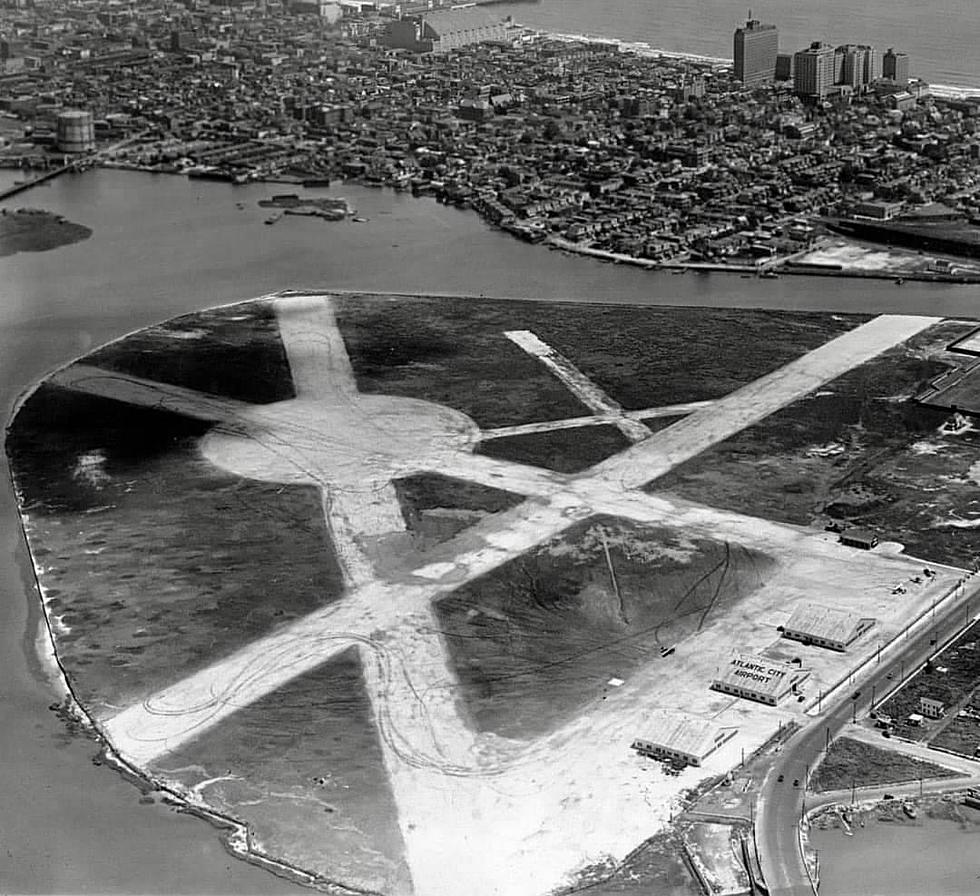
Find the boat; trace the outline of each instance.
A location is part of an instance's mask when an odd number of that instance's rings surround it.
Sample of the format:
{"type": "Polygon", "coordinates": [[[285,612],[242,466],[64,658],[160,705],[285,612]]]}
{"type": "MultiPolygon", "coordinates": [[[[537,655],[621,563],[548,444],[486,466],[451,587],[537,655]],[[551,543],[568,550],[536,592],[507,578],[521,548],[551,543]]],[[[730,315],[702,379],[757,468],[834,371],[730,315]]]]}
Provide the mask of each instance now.
{"type": "Polygon", "coordinates": [[[778,279],[780,275],[776,271],[767,270],[760,273],[760,277],[766,279],[778,279]]]}
{"type": "Polygon", "coordinates": [[[903,813],[909,818],[914,820],[917,816],[917,809],[913,804],[909,802],[905,802],[902,807],[903,813]]]}

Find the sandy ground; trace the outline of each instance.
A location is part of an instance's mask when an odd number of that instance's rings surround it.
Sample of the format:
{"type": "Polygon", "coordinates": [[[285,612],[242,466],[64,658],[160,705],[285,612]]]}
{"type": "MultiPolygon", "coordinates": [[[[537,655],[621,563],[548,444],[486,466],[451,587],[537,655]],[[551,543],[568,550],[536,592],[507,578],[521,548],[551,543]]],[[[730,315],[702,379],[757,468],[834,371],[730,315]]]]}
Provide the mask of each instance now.
{"type": "Polygon", "coordinates": [[[226,470],[272,481],[313,483],[323,490],[325,512],[349,579],[345,599],[294,623],[101,723],[118,753],[142,768],[354,643],[360,649],[417,895],[530,896],[554,889],[590,863],[621,858],[665,823],[685,788],[730,768],[847,675],[854,662],[870,655],[953,586],[959,571],[947,570],[898,598],[890,592],[922,565],[904,556],[850,550],[826,535],[706,507],[645,495],[637,487],[934,322],[933,318],[884,316],[877,318],[656,434],[585,473],[570,477],[470,454],[479,433],[461,413],[419,401],[356,394],[328,297],[299,297],[276,300],[283,341],[297,384],[297,399],[255,408],[117,375],[67,375],[73,388],[194,414],[220,423],[201,444],[205,456],[226,470]],[[778,564],[767,584],[678,646],[669,659],[656,657],[622,686],[596,698],[585,713],[546,737],[522,742],[474,732],[460,713],[455,677],[432,614],[432,602],[449,590],[505,563],[597,512],[743,544],[771,555],[778,564]],[[430,563],[379,579],[367,543],[403,528],[389,483],[395,477],[421,471],[435,471],[531,496],[523,505],[483,521],[432,551],[430,563]],[[754,651],[783,646],[776,631],[800,601],[816,601],[877,617],[879,623],[847,656],[793,643],[789,648],[812,672],[805,702],[771,709],[710,692],[708,685],[735,648],[754,651]],[[644,732],[651,712],[675,707],[740,731],[704,764],[669,778],[657,763],[637,757],[628,745],[644,732]]]}
{"type": "MultiPolygon", "coordinates": [[[[828,265],[840,265],[846,270],[850,270],[899,274],[907,272],[928,271],[932,262],[938,257],[946,258],[948,256],[922,255],[915,251],[867,245],[839,239],[825,241],[814,251],[801,256],[796,260],[801,263],[828,265]]],[[[976,263],[969,260],[950,257],[956,269],[974,272],[978,270],[976,263]]]]}
{"type": "Polygon", "coordinates": [[[703,872],[712,886],[713,892],[721,896],[728,894],[744,894],[749,892],[749,882],[740,858],[736,856],[732,843],[732,828],[728,825],[706,822],[698,822],[692,826],[687,835],[688,845],[701,863],[703,872]]]}

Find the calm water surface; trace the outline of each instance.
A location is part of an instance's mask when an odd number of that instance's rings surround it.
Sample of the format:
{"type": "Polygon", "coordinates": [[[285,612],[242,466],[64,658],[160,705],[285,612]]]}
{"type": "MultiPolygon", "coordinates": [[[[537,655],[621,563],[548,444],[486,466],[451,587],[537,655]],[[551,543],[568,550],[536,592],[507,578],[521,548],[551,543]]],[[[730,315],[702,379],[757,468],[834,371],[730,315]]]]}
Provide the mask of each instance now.
{"type": "MultiPolygon", "coordinates": [[[[567,256],[522,243],[488,228],[476,215],[386,191],[341,187],[330,192],[350,197],[367,224],[286,217],[269,227],[256,200],[292,188],[257,185],[241,188],[175,177],[109,172],[64,177],[10,201],[7,206],[39,205],[94,229],[90,240],[44,253],[24,253],[0,259],[0,413],[6,419],[19,393],[49,371],[107,340],[178,313],[280,289],[322,286],[401,291],[423,291],[658,304],[893,310],[943,315],[980,313],[979,289],[785,277],[768,283],[720,275],[664,275],[567,256]]],[[[33,648],[39,618],[5,463],[0,455],[0,713],[0,892],[86,892],[251,893],[299,891],[268,874],[228,858],[209,827],[159,806],[139,806],[137,790],[109,770],[91,765],[95,744],[65,738],[63,726],[46,707],[57,697],[41,675],[33,648]]]]}
{"type": "Polygon", "coordinates": [[[854,837],[846,837],[841,830],[811,830],[810,843],[820,852],[820,896],[975,896],[980,890],[980,828],[964,829],[954,821],[930,819],[912,824],[875,822],[872,818],[865,828],[856,828],[854,837]]]}
{"type": "Polygon", "coordinates": [[[547,30],[597,35],[644,42],[664,49],[731,58],[733,29],[744,23],[749,5],[755,17],[779,27],[781,52],[793,52],[821,39],[834,43],[868,43],[884,50],[891,46],[911,54],[913,74],[940,83],[980,85],[980,5],[973,0],[871,0],[859,4],[846,0],[769,0],[747,4],[721,0],[538,0],[494,7],[520,22],[547,30]]]}

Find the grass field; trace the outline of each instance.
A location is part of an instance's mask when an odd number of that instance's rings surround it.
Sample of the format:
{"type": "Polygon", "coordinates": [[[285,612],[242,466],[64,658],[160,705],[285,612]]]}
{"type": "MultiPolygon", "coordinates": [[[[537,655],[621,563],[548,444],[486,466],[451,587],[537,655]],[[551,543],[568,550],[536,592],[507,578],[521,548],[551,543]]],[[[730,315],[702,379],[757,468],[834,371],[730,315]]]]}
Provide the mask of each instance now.
{"type": "Polygon", "coordinates": [[[407,877],[396,807],[385,772],[383,756],[355,647],[234,715],[225,726],[212,730],[193,743],[157,761],[155,770],[199,793],[211,806],[248,824],[255,844],[267,853],[341,883],[375,892],[405,892],[407,877]]]}
{"type": "Polygon", "coordinates": [[[477,447],[477,453],[498,459],[542,467],[563,473],[577,473],[621,451],[631,443],[614,425],[602,425],[558,430],[497,438],[481,442],[477,447]]]}
{"type": "Polygon", "coordinates": [[[686,463],[650,485],[648,490],[678,493],[682,497],[788,523],[821,525],[831,519],[876,530],[882,540],[902,541],[909,554],[937,562],[969,566],[980,552],[970,521],[976,518],[980,489],[969,473],[980,444],[977,433],[949,437],[938,432],[947,415],[907,400],[923,382],[945,369],[944,346],[971,325],[944,323],[828,384],[824,389],[789,406],[686,463]]]}
{"type": "Polygon", "coordinates": [[[956,777],[958,773],[943,767],[845,737],[833,741],[829,751],[811,778],[810,787],[815,792],[842,790],[855,787],[898,783],[922,779],[956,777]]]}
{"type": "Polygon", "coordinates": [[[217,471],[199,455],[195,442],[206,426],[165,412],[149,410],[44,386],[26,402],[8,439],[8,450],[30,521],[29,533],[34,556],[44,569],[42,582],[55,626],[59,657],[80,696],[97,712],[136,699],[205,665],[261,635],[338,597],[342,579],[325,525],[319,497],[313,488],[245,480],[217,471]]]}
{"type": "Polygon", "coordinates": [[[11,255],[21,252],[45,251],[84,240],[92,236],[92,230],[82,225],[67,221],[52,213],[41,211],[9,211],[5,209],[0,218],[0,257],[11,255]]]}
{"type": "Polygon", "coordinates": [[[412,534],[414,548],[421,550],[450,539],[460,532],[489,515],[509,509],[522,502],[524,497],[509,492],[436,474],[420,474],[395,480],[394,485],[408,531],[412,534]]]}
{"type": "Polygon", "coordinates": [[[565,356],[626,409],[641,409],[675,403],[717,398],[795,358],[866,320],[866,316],[722,309],[602,306],[577,303],[564,305],[517,301],[350,296],[343,298],[338,317],[361,390],[418,397],[449,404],[469,414],[481,427],[497,427],[580,415],[588,412],[545,368],[502,335],[508,330],[528,329],[565,356]]]}
{"type": "Polygon", "coordinates": [[[260,404],[284,400],[294,396],[289,367],[271,307],[265,302],[249,302],[183,316],[128,336],[122,341],[105,346],[86,357],[86,363],[106,369],[208,393],[260,404]]]}
{"type": "Polygon", "coordinates": [[[660,528],[646,528],[611,518],[596,518],[576,526],[557,539],[463,587],[438,603],[439,619],[457,671],[466,705],[479,728],[519,739],[546,733],[589,701],[600,700],[609,678],[627,678],[632,670],[653,660],[664,663],[665,674],[669,674],[669,659],[660,659],[658,652],[699,629],[764,582],[774,565],[768,556],[741,546],[708,539],[688,540],[683,534],[660,528]]]}

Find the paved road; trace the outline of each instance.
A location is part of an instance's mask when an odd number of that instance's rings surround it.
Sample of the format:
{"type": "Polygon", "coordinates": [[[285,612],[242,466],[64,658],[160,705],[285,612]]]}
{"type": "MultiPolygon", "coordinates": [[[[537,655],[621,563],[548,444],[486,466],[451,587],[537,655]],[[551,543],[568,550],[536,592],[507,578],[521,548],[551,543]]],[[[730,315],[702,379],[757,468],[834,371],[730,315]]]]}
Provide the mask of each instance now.
{"type": "Polygon", "coordinates": [[[934,652],[962,629],[970,613],[980,609],[980,584],[974,580],[957,596],[935,612],[935,623],[920,626],[909,634],[907,644],[898,643],[883,652],[880,662],[858,676],[853,690],[842,690],[825,709],[823,714],[787,741],[763,784],[760,794],[756,822],[756,833],[763,874],[772,896],[813,896],[813,890],[803,863],[799,845],[799,824],[806,805],[804,786],[810,771],[814,768],[826,746],[828,737],[834,738],[846,724],[869,711],[873,693],[877,704],[934,652]],[[852,695],[858,691],[861,695],[855,700],[852,695]],[[781,774],[785,778],[781,784],[777,779],[781,774]]]}

